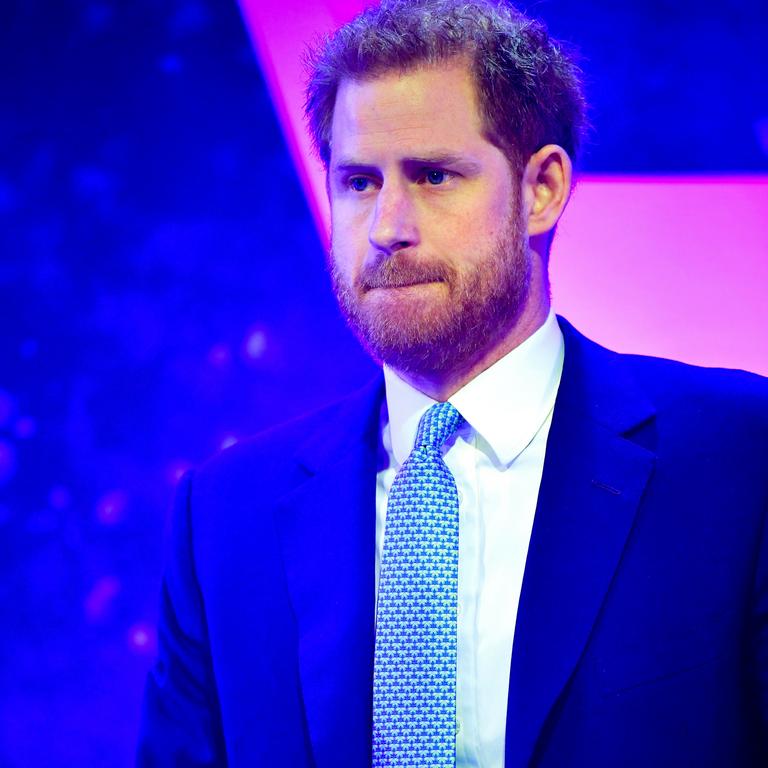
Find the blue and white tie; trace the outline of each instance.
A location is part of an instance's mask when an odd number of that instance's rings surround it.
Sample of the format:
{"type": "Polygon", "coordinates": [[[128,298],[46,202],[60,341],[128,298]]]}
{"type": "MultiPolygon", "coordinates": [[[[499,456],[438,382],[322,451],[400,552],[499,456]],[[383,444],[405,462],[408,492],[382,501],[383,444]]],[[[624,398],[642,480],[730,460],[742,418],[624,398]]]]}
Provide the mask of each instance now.
{"type": "Polygon", "coordinates": [[[385,526],[385,538],[379,584],[374,667],[373,706],[373,768],[455,768],[456,701],[456,659],[459,531],[459,504],[455,480],[442,458],[442,446],[465,420],[448,402],[435,404],[422,416],[413,450],[400,469],[390,489],[385,526]]]}

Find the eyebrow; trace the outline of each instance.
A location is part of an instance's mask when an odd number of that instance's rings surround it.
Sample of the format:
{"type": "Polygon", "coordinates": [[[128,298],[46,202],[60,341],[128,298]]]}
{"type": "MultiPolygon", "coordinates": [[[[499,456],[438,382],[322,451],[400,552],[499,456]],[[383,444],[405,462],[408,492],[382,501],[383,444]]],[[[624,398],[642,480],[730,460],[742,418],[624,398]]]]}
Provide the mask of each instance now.
{"type": "MultiPolygon", "coordinates": [[[[479,164],[467,158],[448,151],[439,150],[425,155],[403,157],[399,163],[404,166],[446,166],[450,165],[457,166],[470,170],[479,169],[479,164]]],[[[364,163],[352,158],[341,158],[338,162],[333,164],[332,169],[334,173],[356,172],[377,170],[377,166],[369,163],[364,163]]]]}

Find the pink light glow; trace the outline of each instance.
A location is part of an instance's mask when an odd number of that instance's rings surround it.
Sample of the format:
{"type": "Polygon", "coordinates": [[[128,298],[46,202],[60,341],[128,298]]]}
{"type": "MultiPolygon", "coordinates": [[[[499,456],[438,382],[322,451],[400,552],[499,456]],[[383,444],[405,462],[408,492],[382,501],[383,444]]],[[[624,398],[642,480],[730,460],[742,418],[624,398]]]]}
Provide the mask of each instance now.
{"type": "Polygon", "coordinates": [[[115,525],[122,521],[126,513],[128,502],[127,494],[121,490],[115,490],[104,495],[98,502],[96,508],[96,517],[103,525],[115,525]]]}
{"type": "MultiPolygon", "coordinates": [[[[764,301],[768,283],[768,176],[718,179],[686,178],[594,177],[582,179],[561,223],[551,259],[554,307],[595,339],[620,351],[645,352],[702,364],[743,368],[768,375],[768,302],[764,301]]],[[[267,0],[241,0],[241,7],[323,242],[328,245],[329,217],[322,167],[312,155],[302,118],[303,72],[300,60],[306,43],[350,18],[365,5],[363,0],[327,0],[305,4],[304,0],[282,0],[279,14],[267,0]]]]}
{"type": "Polygon", "coordinates": [[[91,622],[97,622],[103,620],[107,615],[115,599],[121,590],[122,586],[120,581],[115,576],[104,576],[95,583],[87,595],[84,602],[84,611],[87,619],[91,622]]]}
{"type": "Polygon", "coordinates": [[[191,468],[192,464],[188,461],[180,460],[172,463],[167,469],[167,476],[170,483],[174,486],[179,482],[187,471],[191,468]]]}
{"type": "Polygon", "coordinates": [[[267,335],[263,330],[258,328],[252,330],[247,336],[244,341],[243,348],[244,353],[247,359],[253,360],[257,360],[262,357],[267,347],[267,335]]]}
{"type": "Polygon", "coordinates": [[[218,367],[224,366],[231,362],[232,355],[229,346],[223,343],[219,343],[210,348],[208,355],[208,359],[211,364],[218,367]]]}
{"type": "Polygon", "coordinates": [[[588,334],[608,346],[621,350],[675,358],[696,364],[742,368],[768,375],[768,304],[765,300],[768,278],[768,178],[719,178],[631,179],[594,177],[583,180],[577,187],[556,235],[550,268],[554,306],[588,334]]]}
{"type": "Polygon", "coordinates": [[[155,647],[155,634],[152,628],[147,624],[140,622],[130,627],[128,634],[128,645],[135,652],[143,654],[149,654],[153,652],[155,647]]]}

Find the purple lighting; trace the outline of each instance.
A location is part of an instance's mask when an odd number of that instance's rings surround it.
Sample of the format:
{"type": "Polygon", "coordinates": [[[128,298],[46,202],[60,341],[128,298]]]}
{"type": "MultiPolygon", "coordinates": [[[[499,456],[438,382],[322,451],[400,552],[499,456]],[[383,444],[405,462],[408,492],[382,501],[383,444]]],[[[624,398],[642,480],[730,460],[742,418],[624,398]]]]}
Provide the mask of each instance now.
{"type": "Polygon", "coordinates": [[[190,462],[178,461],[173,463],[167,468],[166,475],[170,484],[174,486],[181,480],[183,476],[191,467],[190,462]]]}
{"type": "Polygon", "coordinates": [[[106,576],[99,579],[94,585],[86,597],[83,606],[85,615],[88,621],[92,623],[96,623],[105,619],[122,587],[121,583],[116,577],[110,576],[106,576]]]}
{"type": "Polygon", "coordinates": [[[135,652],[146,655],[153,653],[155,648],[155,633],[149,625],[142,622],[139,622],[130,627],[128,634],[128,645],[135,652]]]}
{"type": "Polygon", "coordinates": [[[231,360],[232,355],[229,346],[223,343],[219,343],[210,348],[208,355],[208,360],[213,366],[222,367],[228,364],[231,360]]]}
{"type": "Polygon", "coordinates": [[[119,523],[123,520],[127,507],[128,501],[127,494],[123,491],[117,490],[105,494],[98,502],[96,508],[96,517],[103,525],[114,525],[119,523]]]}
{"type": "Polygon", "coordinates": [[[246,357],[252,360],[256,360],[262,357],[267,347],[267,337],[264,331],[260,329],[254,329],[247,337],[244,344],[244,350],[246,357]]]}

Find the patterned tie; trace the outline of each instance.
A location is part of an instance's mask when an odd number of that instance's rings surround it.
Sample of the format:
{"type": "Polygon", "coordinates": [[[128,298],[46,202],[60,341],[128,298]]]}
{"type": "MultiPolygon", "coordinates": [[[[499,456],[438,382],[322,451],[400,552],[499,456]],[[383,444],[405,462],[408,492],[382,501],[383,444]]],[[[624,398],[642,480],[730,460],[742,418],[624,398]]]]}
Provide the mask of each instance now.
{"type": "Polygon", "coordinates": [[[448,402],[435,404],[422,416],[413,450],[400,469],[390,489],[378,596],[373,689],[373,768],[455,768],[457,603],[458,584],[459,504],[455,480],[441,456],[441,447],[465,420],[448,402]]]}

